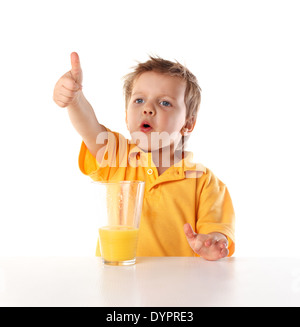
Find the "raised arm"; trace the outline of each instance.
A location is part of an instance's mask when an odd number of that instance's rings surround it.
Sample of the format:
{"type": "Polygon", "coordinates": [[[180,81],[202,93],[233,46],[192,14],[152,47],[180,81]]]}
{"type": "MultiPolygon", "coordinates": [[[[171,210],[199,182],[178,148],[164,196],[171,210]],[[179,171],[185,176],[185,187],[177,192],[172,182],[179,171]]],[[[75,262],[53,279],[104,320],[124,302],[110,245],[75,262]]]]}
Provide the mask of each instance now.
{"type": "Polygon", "coordinates": [[[94,111],[92,107],[85,97],[82,91],[82,85],[83,75],[78,54],[74,51],[71,55],[71,61],[72,69],[61,77],[56,84],[54,90],[53,99],[57,105],[64,108],[67,107],[68,113],[71,121],[75,129],[81,136],[87,147],[93,156],[97,157],[98,161],[101,160],[101,151],[98,151],[105,145],[96,143],[96,140],[99,133],[107,133],[105,126],[99,124],[94,111]]]}

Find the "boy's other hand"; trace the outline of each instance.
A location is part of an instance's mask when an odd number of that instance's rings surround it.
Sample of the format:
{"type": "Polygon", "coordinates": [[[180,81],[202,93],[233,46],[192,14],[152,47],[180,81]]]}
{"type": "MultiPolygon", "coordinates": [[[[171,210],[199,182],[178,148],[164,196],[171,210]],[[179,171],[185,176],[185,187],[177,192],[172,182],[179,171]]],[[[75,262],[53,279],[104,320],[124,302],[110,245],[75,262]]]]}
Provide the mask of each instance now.
{"type": "Polygon", "coordinates": [[[207,234],[198,234],[194,232],[190,224],[184,224],[184,231],[186,235],[189,244],[195,253],[207,260],[217,260],[227,256],[229,252],[228,247],[228,242],[226,236],[221,233],[215,232],[207,234]]]}
{"type": "Polygon", "coordinates": [[[72,66],[71,70],[62,76],[57,82],[54,89],[53,95],[53,99],[55,103],[61,107],[65,107],[76,104],[81,93],[83,76],[79,58],[78,54],[74,51],[71,55],[71,66],[72,66]]]}

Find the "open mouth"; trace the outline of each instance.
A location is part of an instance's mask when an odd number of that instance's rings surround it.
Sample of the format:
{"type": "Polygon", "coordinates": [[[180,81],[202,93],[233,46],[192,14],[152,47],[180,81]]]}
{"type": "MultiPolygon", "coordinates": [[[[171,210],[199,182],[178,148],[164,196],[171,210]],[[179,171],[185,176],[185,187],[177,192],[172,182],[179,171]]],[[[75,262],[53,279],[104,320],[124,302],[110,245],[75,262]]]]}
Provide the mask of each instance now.
{"type": "Polygon", "coordinates": [[[146,133],[147,132],[151,131],[152,129],[151,125],[147,122],[143,122],[140,127],[140,129],[141,131],[146,133]]]}

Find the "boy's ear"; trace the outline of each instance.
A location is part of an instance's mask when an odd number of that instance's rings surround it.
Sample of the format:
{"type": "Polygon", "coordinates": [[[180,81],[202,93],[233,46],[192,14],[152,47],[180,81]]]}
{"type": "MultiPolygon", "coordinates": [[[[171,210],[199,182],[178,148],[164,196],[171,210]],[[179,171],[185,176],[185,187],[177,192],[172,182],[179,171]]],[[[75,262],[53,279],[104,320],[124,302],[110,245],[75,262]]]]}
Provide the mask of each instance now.
{"type": "Polygon", "coordinates": [[[193,116],[187,119],[185,124],[182,129],[181,132],[182,135],[185,136],[189,135],[193,130],[195,126],[196,122],[196,118],[197,117],[193,116]]]}

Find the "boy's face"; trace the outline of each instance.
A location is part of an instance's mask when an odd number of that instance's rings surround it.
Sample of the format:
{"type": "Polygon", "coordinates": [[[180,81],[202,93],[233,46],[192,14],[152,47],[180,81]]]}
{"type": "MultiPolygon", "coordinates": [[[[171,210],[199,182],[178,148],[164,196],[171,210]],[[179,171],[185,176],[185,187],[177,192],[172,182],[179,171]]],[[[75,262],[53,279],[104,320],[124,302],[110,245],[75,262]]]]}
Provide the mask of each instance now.
{"type": "MultiPolygon", "coordinates": [[[[145,151],[153,151],[166,146],[173,144],[175,150],[182,136],[189,134],[185,128],[186,122],[186,107],[184,99],[186,85],[185,81],[177,77],[173,77],[155,72],[150,71],[141,74],[134,82],[133,89],[126,113],[126,123],[133,140],[139,147],[145,151]]],[[[188,128],[191,133],[192,128],[188,128]]]]}

